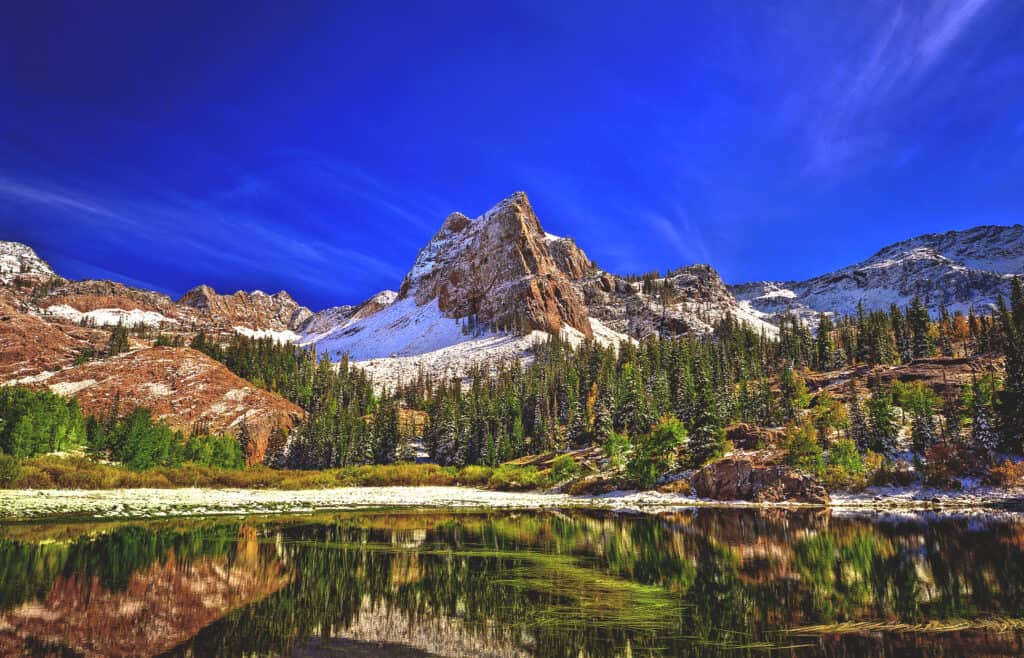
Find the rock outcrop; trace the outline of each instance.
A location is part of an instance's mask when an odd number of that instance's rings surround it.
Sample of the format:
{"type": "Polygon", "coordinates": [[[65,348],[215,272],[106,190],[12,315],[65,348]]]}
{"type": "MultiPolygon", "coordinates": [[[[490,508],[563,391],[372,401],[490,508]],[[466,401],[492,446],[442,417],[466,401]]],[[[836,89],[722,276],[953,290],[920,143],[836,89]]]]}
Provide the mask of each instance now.
{"type": "Polygon", "coordinates": [[[727,501],[738,500],[757,502],[790,502],[825,505],[831,501],[824,487],[813,477],[799,473],[786,466],[775,464],[758,464],[750,457],[726,457],[703,467],[693,477],[691,483],[694,491],[702,498],[727,501]]]}
{"type": "MultiPolygon", "coordinates": [[[[452,318],[474,317],[477,321],[491,327],[536,330],[557,333],[568,326],[591,338],[593,334],[584,302],[549,250],[549,239],[541,227],[525,193],[517,192],[474,221],[460,212],[450,215],[435,236],[421,252],[399,290],[399,298],[414,297],[417,305],[422,306],[436,299],[440,311],[452,318]]],[[[567,267],[579,265],[564,248],[557,251],[567,267]]]]}
{"type": "Polygon", "coordinates": [[[178,300],[178,304],[195,310],[201,320],[231,327],[243,327],[254,330],[268,330],[279,331],[299,329],[312,315],[312,311],[294,301],[286,291],[280,291],[272,295],[259,291],[250,292],[238,291],[229,295],[218,294],[214,289],[206,285],[200,285],[187,292],[178,300]]]}
{"type": "Polygon", "coordinates": [[[718,322],[730,316],[772,336],[778,329],[739,304],[713,267],[701,264],[680,268],[663,277],[634,283],[595,268],[573,281],[584,299],[591,316],[615,331],[638,338],[654,334],[666,335],[701,334],[711,331],[718,322]]]}

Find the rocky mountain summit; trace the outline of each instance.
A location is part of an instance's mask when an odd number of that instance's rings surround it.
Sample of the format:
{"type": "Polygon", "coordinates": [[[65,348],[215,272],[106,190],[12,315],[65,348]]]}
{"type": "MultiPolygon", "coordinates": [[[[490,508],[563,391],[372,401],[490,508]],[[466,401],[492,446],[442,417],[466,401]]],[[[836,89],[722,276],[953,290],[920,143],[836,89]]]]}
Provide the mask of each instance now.
{"type": "Polygon", "coordinates": [[[574,342],[592,338],[608,345],[658,334],[706,333],[728,314],[772,335],[777,329],[740,305],[711,265],[694,265],[646,282],[630,280],[601,270],[572,239],[551,235],[544,230],[526,194],[518,191],[475,219],[461,213],[452,213],[420,252],[395,296],[386,291],[355,307],[339,307],[314,315],[303,328],[302,345],[316,345],[317,350],[337,360],[344,355],[370,370],[378,380],[391,383],[416,377],[422,369],[433,375],[457,376],[483,361],[527,357],[535,341],[554,334],[574,342]]]}
{"type": "MultiPolygon", "coordinates": [[[[475,220],[460,213],[452,213],[428,244],[421,251],[399,290],[399,299],[413,297],[419,307],[435,301],[439,310],[447,316],[455,318],[472,317],[489,327],[512,328],[558,333],[565,327],[571,327],[587,337],[593,337],[585,305],[566,272],[561,269],[549,249],[549,242],[525,193],[517,192],[475,220]]],[[[568,267],[574,266],[573,254],[560,249],[561,262],[568,267]]]]}
{"type": "Polygon", "coordinates": [[[972,307],[984,313],[993,308],[999,295],[1008,296],[1011,276],[1024,274],[1024,225],[1009,226],[981,226],[967,230],[924,235],[887,246],[865,261],[804,281],[746,283],[730,287],[740,303],[772,320],[789,311],[812,322],[819,312],[855,313],[859,303],[867,310],[888,309],[891,304],[904,305],[917,295],[935,312],[944,305],[951,311],[968,312],[972,307]]]}

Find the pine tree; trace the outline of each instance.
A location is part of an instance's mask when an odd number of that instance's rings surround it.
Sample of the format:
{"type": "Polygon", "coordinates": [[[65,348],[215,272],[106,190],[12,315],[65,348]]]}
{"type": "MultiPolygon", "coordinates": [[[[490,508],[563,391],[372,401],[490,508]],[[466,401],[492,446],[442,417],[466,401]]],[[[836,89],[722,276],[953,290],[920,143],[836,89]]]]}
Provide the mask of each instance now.
{"type": "Polygon", "coordinates": [[[108,342],[106,352],[108,356],[112,356],[126,352],[130,350],[129,341],[129,333],[127,328],[120,321],[112,330],[108,342]]]}
{"type": "Polygon", "coordinates": [[[696,387],[697,398],[692,430],[689,432],[690,438],[688,446],[692,465],[699,466],[720,455],[724,452],[725,440],[725,433],[718,415],[718,404],[705,366],[701,363],[697,365],[696,387]]]}
{"type": "Polygon", "coordinates": [[[931,319],[927,308],[919,297],[915,296],[912,300],[907,315],[912,337],[913,358],[925,358],[931,355],[933,350],[933,342],[930,334],[931,326],[931,319]]]}
{"type": "Polygon", "coordinates": [[[816,357],[815,366],[818,370],[823,371],[828,370],[834,367],[835,353],[835,347],[832,334],[834,330],[834,325],[829,314],[822,312],[819,316],[816,343],[816,357]]]}
{"type": "Polygon", "coordinates": [[[929,448],[935,444],[938,438],[938,432],[935,424],[934,417],[931,409],[926,408],[915,410],[913,415],[911,431],[911,440],[914,451],[919,454],[924,454],[929,448]]]}
{"type": "Polygon", "coordinates": [[[571,422],[567,438],[570,444],[570,447],[583,445],[588,440],[588,424],[586,414],[586,408],[582,402],[582,398],[578,397],[573,408],[571,422]]]}
{"type": "Polygon", "coordinates": [[[856,444],[860,452],[865,452],[875,447],[874,437],[869,424],[865,407],[856,390],[855,383],[851,379],[849,397],[849,413],[850,419],[849,436],[856,444]]]}
{"type": "Polygon", "coordinates": [[[1003,348],[1006,365],[1006,377],[1004,388],[999,397],[998,414],[1005,448],[1015,451],[1024,450],[1024,284],[1018,276],[1013,281],[1011,292],[1011,304],[1008,309],[1004,299],[1000,298],[998,304],[1000,321],[1003,334],[1003,348]]]}
{"type": "Polygon", "coordinates": [[[972,393],[971,399],[972,413],[972,437],[974,444],[986,452],[991,458],[999,448],[999,436],[993,425],[993,414],[991,388],[983,386],[975,377],[972,381],[971,389],[972,393]]]}

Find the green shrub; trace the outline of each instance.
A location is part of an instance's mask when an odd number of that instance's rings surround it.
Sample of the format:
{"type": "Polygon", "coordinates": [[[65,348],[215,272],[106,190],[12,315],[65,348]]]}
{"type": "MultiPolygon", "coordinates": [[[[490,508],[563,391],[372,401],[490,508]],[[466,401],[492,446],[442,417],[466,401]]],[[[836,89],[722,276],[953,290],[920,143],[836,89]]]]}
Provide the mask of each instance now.
{"type": "Polygon", "coordinates": [[[817,439],[817,431],[813,424],[808,421],[799,426],[790,426],[787,431],[786,442],[787,453],[786,463],[795,469],[818,475],[823,472],[824,466],[823,451],[817,439]]]}
{"type": "Polygon", "coordinates": [[[828,465],[834,467],[851,474],[860,474],[865,470],[865,466],[855,442],[851,439],[846,438],[836,441],[829,450],[828,459],[828,465]]]}
{"type": "Polygon", "coordinates": [[[522,466],[502,465],[495,470],[488,483],[488,488],[503,491],[516,491],[542,488],[548,485],[548,478],[534,466],[522,466]]]}
{"type": "Polygon", "coordinates": [[[17,460],[8,455],[0,454],[0,487],[5,487],[16,480],[21,474],[22,470],[17,460]]]}
{"type": "Polygon", "coordinates": [[[633,454],[626,467],[627,476],[638,488],[649,488],[654,485],[658,478],[677,467],[679,463],[679,452],[686,442],[687,434],[682,422],[673,417],[665,417],[648,434],[637,437],[633,454]]]}
{"type": "Polygon", "coordinates": [[[491,467],[470,465],[462,468],[458,473],[456,477],[458,484],[465,486],[483,487],[486,486],[494,471],[491,467]]]}
{"type": "Polygon", "coordinates": [[[613,431],[608,436],[603,448],[612,469],[617,470],[622,468],[626,465],[628,452],[632,446],[628,436],[613,431]]]}
{"type": "Polygon", "coordinates": [[[550,470],[550,478],[555,483],[563,483],[576,477],[580,474],[581,470],[580,466],[571,455],[560,455],[553,460],[550,470]]]}

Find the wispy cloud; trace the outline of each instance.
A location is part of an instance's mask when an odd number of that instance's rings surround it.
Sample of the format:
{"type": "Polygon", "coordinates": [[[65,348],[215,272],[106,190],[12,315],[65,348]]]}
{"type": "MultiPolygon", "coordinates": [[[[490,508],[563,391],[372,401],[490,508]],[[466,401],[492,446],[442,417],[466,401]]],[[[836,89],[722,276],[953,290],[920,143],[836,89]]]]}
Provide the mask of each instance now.
{"type": "MultiPolygon", "coordinates": [[[[231,188],[204,199],[161,191],[157,193],[124,193],[124,188],[108,189],[98,185],[86,191],[44,181],[0,177],[0,207],[34,207],[36,216],[49,218],[55,225],[72,226],[96,236],[97,241],[137,254],[151,253],[154,263],[164,263],[175,257],[182,259],[181,267],[225,272],[262,270],[268,259],[279,269],[282,282],[300,282],[318,290],[338,293],[338,303],[354,300],[345,298],[354,279],[380,279],[382,285],[397,285],[405,270],[363,250],[345,246],[345,234],[310,230],[291,213],[283,220],[272,215],[247,210],[247,202],[261,195],[277,195],[274,183],[252,175],[231,188]]],[[[340,168],[334,168],[334,181],[353,190],[372,189],[365,196],[375,202],[379,215],[393,217],[390,227],[406,225],[405,234],[421,231],[427,220],[397,202],[387,203],[382,185],[367,174],[346,178],[340,168]]],[[[81,253],[66,259],[85,266],[99,276],[108,276],[134,284],[145,283],[131,274],[113,271],[101,261],[93,262],[81,253]]],[[[286,194],[274,200],[296,212],[286,194]]],[[[311,216],[309,225],[322,225],[324,218],[311,216]]]]}
{"type": "Polygon", "coordinates": [[[807,169],[813,172],[835,172],[857,155],[884,145],[888,136],[871,118],[872,113],[895,97],[905,98],[921,80],[939,66],[992,0],[957,0],[937,3],[922,13],[917,4],[885,3],[882,15],[873,21],[863,47],[848,58],[846,66],[838,67],[839,74],[825,87],[826,109],[810,122],[811,151],[807,169]]]}
{"type": "Polygon", "coordinates": [[[648,211],[645,215],[647,222],[656,233],[660,234],[677,253],[681,260],[680,265],[687,265],[695,263],[708,263],[711,259],[700,229],[696,223],[690,221],[688,214],[683,209],[678,209],[671,217],[657,212],[648,211]]]}
{"type": "Polygon", "coordinates": [[[76,195],[72,192],[52,187],[41,187],[13,180],[8,178],[0,177],[0,196],[17,201],[46,206],[56,209],[87,213],[99,217],[112,218],[116,215],[109,210],[89,200],[76,195]]]}

